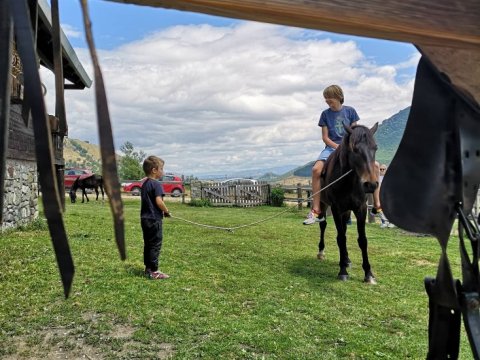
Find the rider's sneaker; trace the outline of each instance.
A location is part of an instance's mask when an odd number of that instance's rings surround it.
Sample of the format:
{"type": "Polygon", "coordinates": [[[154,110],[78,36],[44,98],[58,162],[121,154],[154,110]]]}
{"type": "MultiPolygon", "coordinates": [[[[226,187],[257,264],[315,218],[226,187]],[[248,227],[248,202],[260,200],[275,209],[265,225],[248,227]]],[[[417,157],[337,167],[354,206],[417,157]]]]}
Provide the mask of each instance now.
{"type": "Polygon", "coordinates": [[[382,209],[380,208],[376,209],[378,208],[373,207],[371,210],[371,215],[379,217],[382,223],[387,223],[389,222],[385,215],[384,214],[382,209]]]}
{"type": "Polygon", "coordinates": [[[320,222],[325,221],[325,217],[323,215],[321,216],[312,209],[307,216],[307,217],[303,222],[304,225],[311,225],[317,222],[320,222]]]}

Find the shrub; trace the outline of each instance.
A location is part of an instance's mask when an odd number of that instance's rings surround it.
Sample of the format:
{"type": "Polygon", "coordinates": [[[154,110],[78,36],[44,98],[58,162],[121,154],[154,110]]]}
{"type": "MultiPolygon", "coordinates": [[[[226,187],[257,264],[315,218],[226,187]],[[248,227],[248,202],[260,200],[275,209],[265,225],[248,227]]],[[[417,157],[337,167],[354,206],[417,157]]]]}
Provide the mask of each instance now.
{"type": "Polygon", "coordinates": [[[270,194],[271,200],[271,205],[274,206],[279,207],[283,206],[283,204],[285,197],[285,192],[282,188],[276,187],[272,189],[270,194]]]}
{"type": "Polygon", "coordinates": [[[190,206],[199,207],[211,207],[212,205],[210,201],[211,200],[205,199],[192,199],[189,203],[190,206]]]}

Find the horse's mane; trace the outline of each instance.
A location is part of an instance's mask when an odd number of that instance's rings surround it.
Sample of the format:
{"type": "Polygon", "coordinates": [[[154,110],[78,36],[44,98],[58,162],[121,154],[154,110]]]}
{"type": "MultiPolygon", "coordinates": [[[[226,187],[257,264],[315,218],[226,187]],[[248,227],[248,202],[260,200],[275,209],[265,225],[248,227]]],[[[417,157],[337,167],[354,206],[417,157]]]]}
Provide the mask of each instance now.
{"type": "Polygon", "coordinates": [[[342,168],[348,166],[348,153],[352,150],[349,148],[349,144],[355,145],[364,141],[368,147],[376,145],[373,135],[371,133],[369,128],[363,125],[355,125],[351,127],[351,133],[347,132],[343,138],[341,143],[337,149],[332,155],[331,157],[333,157],[332,161],[339,161],[342,168]]]}

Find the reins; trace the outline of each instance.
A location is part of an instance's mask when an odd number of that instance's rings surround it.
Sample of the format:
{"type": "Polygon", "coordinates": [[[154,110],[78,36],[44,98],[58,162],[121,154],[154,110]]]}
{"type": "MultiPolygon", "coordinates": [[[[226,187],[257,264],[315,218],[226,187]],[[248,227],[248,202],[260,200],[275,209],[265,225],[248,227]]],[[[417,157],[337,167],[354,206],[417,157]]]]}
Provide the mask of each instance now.
{"type": "MultiPolygon", "coordinates": [[[[190,224],[202,227],[219,230],[224,230],[229,232],[233,232],[235,230],[259,224],[266,221],[283,214],[291,209],[287,209],[279,213],[254,222],[242,225],[231,227],[224,227],[205,224],[195,222],[176,216],[170,215],[172,218],[186,222],[190,224]]],[[[339,181],[350,173],[352,172],[352,168],[338,178],[333,181],[320,190],[314,193],[305,200],[306,201],[312,200],[315,195],[327,189],[334,184],[339,181]]]]}

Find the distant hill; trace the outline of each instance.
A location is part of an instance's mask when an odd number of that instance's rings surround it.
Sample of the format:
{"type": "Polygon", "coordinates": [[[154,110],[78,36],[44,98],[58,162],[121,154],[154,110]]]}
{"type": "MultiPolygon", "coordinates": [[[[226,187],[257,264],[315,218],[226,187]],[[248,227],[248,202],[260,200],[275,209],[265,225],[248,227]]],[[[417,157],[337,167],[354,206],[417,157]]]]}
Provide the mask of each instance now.
{"type": "Polygon", "coordinates": [[[409,106],[396,114],[385,120],[380,124],[375,136],[379,148],[376,154],[376,158],[379,163],[384,163],[389,165],[393,158],[396,152],[403,135],[406,125],[410,110],[409,106]]]}
{"type": "Polygon", "coordinates": [[[100,149],[98,145],[91,144],[87,142],[75,139],[67,138],[66,137],[64,145],[64,151],[65,167],[73,167],[84,168],[89,169],[96,173],[101,172],[101,160],[100,149]]]}
{"type": "Polygon", "coordinates": [[[290,165],[286,164],[286,165],[276,167],[268,168],[262,168],[242,170],[235,171],[223,172],[204,174],[203,173],[194,175],[199,179],[204,180],[223,180],[231,178],[249,178],[267,181],[271,178],[277,177],[279,173],[282,174],[296,167],[294,165],[290,165]]]}

